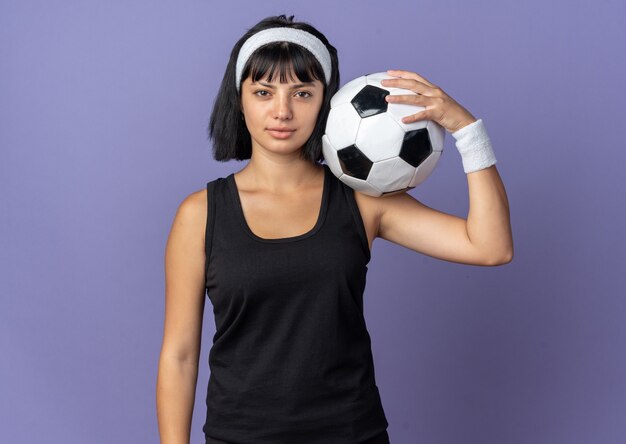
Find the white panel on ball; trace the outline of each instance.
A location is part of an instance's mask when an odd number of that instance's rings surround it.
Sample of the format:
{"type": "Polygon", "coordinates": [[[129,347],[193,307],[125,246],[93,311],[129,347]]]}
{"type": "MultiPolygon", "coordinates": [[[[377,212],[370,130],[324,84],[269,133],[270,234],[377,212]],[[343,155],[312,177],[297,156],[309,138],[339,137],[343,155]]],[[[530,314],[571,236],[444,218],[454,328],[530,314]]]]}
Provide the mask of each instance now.
{"type": "MultiPolygon", "coordinates": [[[[419,106],[394,103],[390,103],[388,107],[387,113],[402,127],[404,131],[411,131],[421,129],[427,127],[428,120],[421,120],[407,124],[401,121],[403,118],[424,110],[426,108],[419,106]]],[[[404,90],[406,94],[406,90],[404,90]]]]}
{"type": "Polygon", "coordinates": [[[355,144],[357,132],[361,121],[360,117],[351,103],[345,103],[331,109],[329,115],[326,128],[326,134],[333,146],[339,149],[355,144]]]}
{"type": "Polygon", "coordinates": [[[372,185],[366,181],[344,174],[338,178],[352,188],[363,193],[376,197],[381,196],[382,192],[372,185]]]}
{"type": "Polygon", "coordinates": [[[336,177],[340,177],[343,173],[338,158],[337,151],[325,134],[322,138],[322,147],[324,159],[326,163],[330,169],[336,177]]]}
{"type": "Polygon", "coordinates": [[[425,180],[431,173],[435,167],[442,153],[441,151],[433,151],[429,157],[417,168],[414,175],[409,184],[410,187],[415,187],[425,180]]]}
{"type": "Polygon", "coordinates": [[[400,158],[398,157],[376,162],[373,164],[368,176],[367,181],[378,189],[400,190],[406,188],[411,180],[415,172],[415,168],[410,165],[400,158]]]}
{"type": "Polygon", "coordinates": [[[366,75],[366,84],[370,85],[385,89],[391,92],[391,91],[400,90],[399,88],[386,86],[381,85],[381,80],[388,79],[394,79],[398,78],[389,75],[383,72],[378,73],[374,73],[366,75]]]}
{"type": "Polygon", "coordinates": [[[391,118],[385,113],[362,119],[356,139],[356,146],[373,162],[391,158],[399,154],[405,134],[401,127],[391,118]]]}
{"type": "Polygon", "coordinates": [[[367,83],[365,77],[359,77],[347,83],[339,89],[331,99],[331,108],[338,106],[345,103],[349,103],[354,97],[367,83]]]}
{"type": "MultiPolygon", "coordinates": [[[[369,84],[375,86],[381,87],[383,85],[380,85],[380,81],[384,79],[389,79],[393,78],[393,77],[384,72],[379,72],[377,73],[373,73],[366,75],[366,80],[368,85],[369,84]]],[[[387,87],[382,87],[385,88],[387,87]]]]}
{"type": "Polygon", "coordinates": [[[431,141],[432,146],[434,151],[443,151],[444,147],[445,135],[445,129],[437,123],[432,121],[428,121],[428,126],[427,126],[429,133],[431,141]]]}

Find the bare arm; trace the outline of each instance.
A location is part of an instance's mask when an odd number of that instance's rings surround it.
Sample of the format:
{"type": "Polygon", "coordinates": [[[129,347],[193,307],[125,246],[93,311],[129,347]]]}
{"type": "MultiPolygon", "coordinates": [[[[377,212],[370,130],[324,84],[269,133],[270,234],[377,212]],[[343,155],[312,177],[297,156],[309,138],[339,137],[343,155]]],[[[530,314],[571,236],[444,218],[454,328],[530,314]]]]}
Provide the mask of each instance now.
{"type": "MultiPolygon", "coordinates": [[[[379,225],[378,236],[427,255],[454,262],[489,266],[509,263],[513,257],[513,243],[508,202],[504,186],[494,163],[490,166],[467,173],[470,206],[467,219],[440,212],[424,205],[407,193],[383,198],[379,201],[379,225]]],[[[406,123],[424,120],[433,120],[453,134],[476,121],[475,117],[439,87],[416,73],[402,70],[392,70],[390,74],[397,78],[380,81],[385,86],[405,88],[417,93],[412,95],[386,95],[387,102],[412,104],[423,107],[423,110],[401,119],[406,123]]]]}
{"type": "Polygon", "coordinates": [[[474,265],[491,266],[509,263],[513,257],[513,245],[508,202],[505,190],[495,165],[485,169],[467,174],[470,205],[467,219],[445,213],[426,206],[407,193],[378,198],[380,221],[377,236],[438,259],[474,265]]]}
{"type": "Polygon", "coordinates": [[[181,362],[162,356],[159,362],[159,368],[157,384],[157,410],[160,439],[161,444],[189,444],[197,378],[198,368],[197,364],[181,362]]]}
{"type": "Polygon", "coordinates": [[[189,444],[201,342],[202,321],[205,298],[204,268],[205,264],[204,241],[204,233],[206,221],[206,192],[198,192],[192,194],[181,203],[174,219],[167,243],[165,255],[166,298],[163,342],[159,359],[156,392],[157,414],[161,444],[189,444]]]}
{"type": "Polygon", "coordinates": [[[508,200],[504,186],[495,165],[485,169],[467,174],[470,206],[466,224],[468,237],[471,243],[479,250],[485,252],[486,256],[491,258],[491,265],[497,265],[507,263],[512,260],[514,252],[508,200]]]}

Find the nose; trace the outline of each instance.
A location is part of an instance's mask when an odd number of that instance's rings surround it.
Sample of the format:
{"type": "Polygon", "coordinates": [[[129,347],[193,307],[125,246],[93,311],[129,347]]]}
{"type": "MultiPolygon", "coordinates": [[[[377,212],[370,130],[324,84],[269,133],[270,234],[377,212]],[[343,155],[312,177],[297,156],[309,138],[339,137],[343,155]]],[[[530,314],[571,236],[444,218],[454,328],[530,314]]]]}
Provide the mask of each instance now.
{"type": "Polygon", "coordinates": [[[275,103],[274,112],[274,117],[281,120],[287,120],[292,118],[292,112],[290,98],[288,95],[277,94],[275,103]]]}

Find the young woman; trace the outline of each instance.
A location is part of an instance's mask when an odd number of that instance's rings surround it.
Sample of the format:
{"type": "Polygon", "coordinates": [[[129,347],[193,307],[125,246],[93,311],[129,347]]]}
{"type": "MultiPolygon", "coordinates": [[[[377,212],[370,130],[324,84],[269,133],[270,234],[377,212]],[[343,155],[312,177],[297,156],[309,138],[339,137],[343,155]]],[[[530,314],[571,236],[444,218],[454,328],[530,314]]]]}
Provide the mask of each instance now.
{"type": "Polygon", "coordinates": [[[414,72],[389,71],[394,78],[383,84],[412,90],[420,95],[388,96],[391,102],[419,104],[427,109],[407,119],[436,121],[455,137],[468,179],[470,208],[467,220],[431,209],[405,193],[376,198],[356,192],[337,179],[322,161],[321,142],[332,96],[340,86],[336,49],[312,26],[281,16],[267,18],[252,28],[235,44],[215,103],[209,127],[216,161],[250,159],[240,171],[207,183],[207,188],[189,195],[178,208],[167,243],[165,259],[166,299],[164,334],[158,370],[157,413],[162,444],[189,443],[198,368],[202,322],[206,290],[214,308],[216,331],[209,355],[210,375],[206,398],[207,414],[203,429],[207,443],[371,444],[388,443],[387,423],[375,381],[370,340],[363,315],[363,292],[372,243],[376,236],[441,260],[485,266],[504,264],[512,259],[513,247],[507,198],[484,126],[440,88],[414,72]]]}

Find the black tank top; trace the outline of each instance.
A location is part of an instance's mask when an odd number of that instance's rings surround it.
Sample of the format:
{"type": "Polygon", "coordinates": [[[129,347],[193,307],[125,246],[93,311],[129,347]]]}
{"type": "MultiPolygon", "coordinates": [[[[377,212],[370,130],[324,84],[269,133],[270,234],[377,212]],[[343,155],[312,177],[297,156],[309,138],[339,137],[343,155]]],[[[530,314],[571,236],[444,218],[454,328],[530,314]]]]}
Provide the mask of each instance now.
{"type": "Polygon", "coordinates": [[[206,288],[213,307],[216,329],[209,355],[210,374],[206,396],[207,414],[203,429],[205,436],[232,443],[276,444],[287,443],[358,444],[384,434],[388,426],[376,383],[370,341],[363,313],[363,296],[370,253],[365,230],[352,189],[336,178],[324,164],[324,190],[317,221],[312,229],[298,236],[276,239],[261,239],[251,231],[245,219],[233,174],[207,183],[208,213],[206,232],[206,288]]]}

